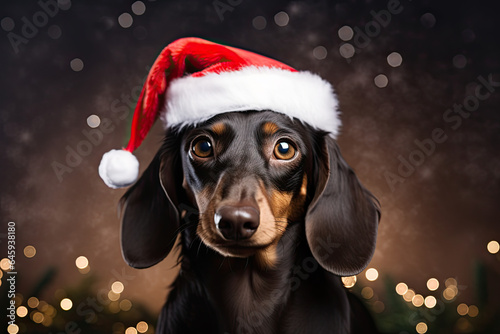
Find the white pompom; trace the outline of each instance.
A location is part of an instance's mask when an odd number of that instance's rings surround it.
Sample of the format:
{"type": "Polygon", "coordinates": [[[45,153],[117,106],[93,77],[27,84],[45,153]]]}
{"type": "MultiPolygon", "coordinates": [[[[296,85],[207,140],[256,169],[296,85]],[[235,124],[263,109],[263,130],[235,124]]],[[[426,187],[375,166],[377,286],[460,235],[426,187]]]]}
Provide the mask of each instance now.
{"type": "Polygon", "coordinates": [[[99,174],[107,186],[114,189],[128,186],[134,183],[137,179],[139,172],[139,163],[136,157],[131,152],[124,150],[115,150],[113,149],[103,155],[102,159],[99,166],[99,174]]]}

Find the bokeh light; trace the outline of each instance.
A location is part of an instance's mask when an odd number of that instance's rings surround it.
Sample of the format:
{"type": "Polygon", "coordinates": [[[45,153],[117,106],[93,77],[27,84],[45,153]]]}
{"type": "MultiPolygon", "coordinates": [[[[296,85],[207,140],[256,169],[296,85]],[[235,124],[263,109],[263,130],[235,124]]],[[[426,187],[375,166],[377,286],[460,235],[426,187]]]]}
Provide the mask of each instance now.
{"type": "Polygon", "coordinates": [[[372,288],[370,287],[364,287],[361,292],[361,295],[366,299],[370,299],[374,296],[374,292],[372,288]]]}
{"type": "Polygon", "coordinates": [[[402,63],[402,56],[397,52],[393,52],[387,56],[387,60],[388,64],[392,67],[397,67],[401,65],[402,63]]]}
{"type": "Polygon", "coordinates": [[[388,84],[388,77],[383,74],[379,74],[374,78],[374,82],[377,87],[381,88],[385,88],[388,84]]]}
{"type": "Polygon", "coordinates": [[[464,303],[462,303],[457,306],[457,313],[462,316],[468,315],[467,314],[470,308],[464,303]]]}
{"type": "Polygon", "coordinates": [[[338,31],[338,35],[340,39],[344,41],[348,41],[352,39],[354,35],[354,33],[353,29],[349,26],[342,26],[338,31]]]}
{"type": "Polygon", "coordinates": [[[385,307],[384,303],[380,301],[375,301],[377,302],[374,302],[372,307],[373,307],[374,312],[378,313],[382,313],[384,311],[385,307]]]}
{"type": "Polygon", "coordinates": [[[437,301],[435,297],[433,296],[427,296],[424,301],[425,306],[428,308],[433,308],[437,305],[437,301]]]}
{"type": "Polygon", "coordinates": [[[140,321],[136,326],[137,331],[140,333],[146,333],[148,330],[148,324],[144,321],[140,321]]]}
{"type": "Polygon", "coordinates": [[[477,317],[479,313],[479,311],[478,307],[474,305],[470,305],[468,311],[468,315],[471,317],[477,317]]]}
{"type": "Polygon", "coordinates": [[[115,293],[119,294],[123,292],[124,288],[124,287],[123,283],[119,281],[115,281],[111,286],[111,290],[115,293]]]}
{"type": "Polygon", "coordinates": [[[16,313],[20,318],[24,317],[28,314],[28,310],[25,306],[21,306],[17,308],[16,313]]]}
{"type": "Polygon", "coordinates": [[[41,323],[43,322],[45,318],[43,314],[43,313],[37,311],[37,312],[32,313],[31,317],[33,321],[33,322],[37,323],[41,323]]]}
{"type": "Polygon", "coordinates": [[[454,66],[459,69],[464,69],[467,64],[467,59],[464,55],[460,54],[454,56],[452,61],[454,66]]]}
{"type": "Polygon", "coordinates": [[[313,49],[313,55],[316,59],[321,60],[325,59],[327,56],[327,49],[323,46],[318,46],[313,49]]]}
{"type": "Polygon", "coordinates": [[[15,23],[13,19],[9,17],[4,17],[0,22],[0,24],[3,30],[8,32],[14,29],[15,25],[15,23]]]}
{"type": "Polygon", "coordinates": [[[413,298],[415,295],[415,291],[412,289],[408,289],[406,293],[403,295],[403,299],[408,302],[411,302],[413,298]]]}
{"type": "Polygon", "coordinates": [[[15,324],[10,324],[7,328],[7,332],[10,334],[15,334],[19,332],[19,327],[15,324]]]}
{"type": "Polygon", "coordinates": [[[424,297],[422,295],[418,294],[416,294],[412,299],[412,304],[416,307],[421,307],[424,303],[424,297]]]}
{"type": "Polygon", "coordinates": [[[426,13],[422,15],[420,19],[422,25],[426,28],[432,28],[436,24],[436,20],[435,16],[431,13],[426,13]]]}
{"type": "Polygon", "coordinates": [[[445,282],[445,286],[448,287],[453,286],[457,286],[458,283],[457,283],[456,279],[452,278],[448,278],[445,282]]]}
{"type": "Polygon", "coordinates": [[[47,33],[50,38],[55,40],[60,38],[62,36],[62,32],[61,28],[57,25],[53,25],[48,28],[47,33]]]}
{"type": "Polygon", "coordinates": [[[96,128],[100,125],[101,121],[99,117],[96,115],[90,115],[87,119],[87,125],[92,128],[96,128]]]}
{"type": "Polygon", "coordinates": [[[0,262],[0,268],[5,271],[9,271],[10,269],[11,263],[9,259],[7,258],[3,258],[0,262]]]}
{"type": "Polygon", "coordinates": [[[119,300],[120,296],[120,294],[118,293],[116,293],[111,290],[108,292],[108,296],[109,300],[114,301],[115,301],[119,300]]]}
{"type": "Polygon", "coordinates": [[[408,291],[408,287],[407,284],[401,282],[397,284],[395,289],[397,293],[398,294],[402,296],[408,291]]]}
{"type": "Polygon", "coordinates": [[[447,300],[449,301],[454,299],[456,296],[455,290],[453,288],[449,287],[443,291],[443,297],[447,300]]]}
{"type": "Polygon", "coordinates": [[[34,297],[30,297],[27,301],[27,305],[31,308],[35,308],[39,305],[39,301],[38,298],[34,297]]]}
{"type": "Polygon", "coordinates": [[[289,17],[287,13],[283,11],[281,11],[274,16],[274,20],[277,25],[281,27],[287,26],[289,22],[289,17]]]}
{"type": "Polygon", "coordinates": [[[133,3],[131,7],[132,11],[135,15],[142,15],[144,14],[146,10],[146,6],[145,6],[144,2],[140,1],[137,1],[133,3]]]}
{"type": "Polygon", "coordinates": [[[30,245],[29,245],[25,247],[23,251],[25,256],[28,258],[31,258],[35,256],[36,254],[36,248],[34,246],[30,245]]]}
{"type": "Polygon", "coordinates": [[[128,13],[123,13],[118,17],[118,21],[119,25],[123,28],[128,28],[132,26],[133,22],[133,17],[128,13]]]}
{"type": "Polygon", "coordinates": [[[72,301],[68,298],[65,298],[61,300],[60,305],[61,309],[67,311],[71,309],[73,305],[72,301]]]}
{"type": "Polygon", "coordinates": [[[500,245],[498,241],[492,240],[487,245],[487,249],[489,253],[494,254],[498,253],[500,250],[500,245]]]}
{"type": "Polygon", "coordinates": [[[71,60],[70,65],[71,69],[76,72],[82,71],[84,67],[84,65],[83,61],[79,58],[73,58],[75,59],[71,60]]]}
{"type": "Polygon", "coordinates": [[[355,276],[342,277],[341,279],[343,283],[346,288],[351,288],[355,285],[357,281],[357,277],[354,275],[355,276]]]}
{"type": "Polygon", "coordinates": [[[354,46],[349,43],[345,43],[340,46],[339,51],[340,55],[344,58],[348,59],[353,57],[355,53],[355,49],[354,46]]]}
{"type": "Polygon", "coordinates": [[[78,269],[85,269],[89,264],[89,263],[88,259],[84,256],[79,256],[75,261],[75,263],[78,269]]]}
{"type": "Polygon", "coordinates": [[[427,332],[428,328],[427,324],[425,322],[421,322],[417,324],[415,329],[417,333],[422,334],[427,332]]]}
{"type": "Polygon", "coordinates": [[[130,327],[125,330],[125,334],[137,334],[137,332],[136,328],[132,327],[130,327]]]}
{"type": "Polygon", "coordinates": [[[377,280],[378,276],[379,276],[378,271],[374,268],[369,268],[366,272],[366,276],[367,280],[372,281],[373,281],[377,280]]]}
{"type": "Polygon", "coordinates": [[[257,16],[252,20],[252,24],[254,28],[258,30],[262,30],[266,28],[267,24],[267,20],[262,16],[257,16]]]}
{"type": "Polygon", "coordinates": [[[130,300],[126,299],[124,299],[120,301],[119,306],[122,311],[128,311],[132,308],[132,304],[130,300]]]}
{"type": "Polygon", "coordinates": [[[439,281],[435,278],[430,278],[429,280],[428,278],[427,285],[426,283],[428,289],[431,291],[434,291],[438,289],[439,287],[439,281]]]}

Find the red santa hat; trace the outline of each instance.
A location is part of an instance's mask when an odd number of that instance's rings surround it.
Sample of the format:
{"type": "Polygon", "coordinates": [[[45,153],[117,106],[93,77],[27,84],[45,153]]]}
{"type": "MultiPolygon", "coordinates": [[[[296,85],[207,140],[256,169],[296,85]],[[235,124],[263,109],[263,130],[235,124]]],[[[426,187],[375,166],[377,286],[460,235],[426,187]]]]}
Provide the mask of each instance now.
{"type": "Polygon", "coordinates": [[[182,38],[168,45],[159,55],[149,73],[134,112],[130,139],[127,146],[121,150],[112,150],[104,154],[99,167],[99,175],[109,187],[116,188],[128,186],[134,183],[138,177],[139,163],[132,153],[142,142],[157,118],[161,118],[165,127],[195,125],[221,113],[254,110],[271,110],[299,120],[316,128],[329,132],[332,137],[336,137],[341,123],[337,109],[338,103],[332,87],[329,83],[318,76],[306,71],[298,71],[291,67],[278,61],[244,50],[218,44],[197,38],[182,38]]]}

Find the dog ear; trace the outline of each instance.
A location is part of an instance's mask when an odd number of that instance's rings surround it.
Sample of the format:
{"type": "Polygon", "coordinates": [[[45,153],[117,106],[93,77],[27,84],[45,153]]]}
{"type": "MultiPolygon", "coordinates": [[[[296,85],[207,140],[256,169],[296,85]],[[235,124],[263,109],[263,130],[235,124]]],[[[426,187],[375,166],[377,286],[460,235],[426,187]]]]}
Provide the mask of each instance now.
{"type": "Polygon", "coordinates": [[[125,260],[132,268],[145,268],[155,265],[166,257],[175,243],[177,233],[179,226],[180,217],[177,208],[177,187],[173,175],[180,175],[175,154],[162,154],[160,150],[141,177],[126,193],[121,200],[123,210],[121,236],[122,253],[125,260]]]}
{"type": "Polygon", "coordinates": [[[313,255],[322,267],[338,276],[348,276],[358,274],[367,266],[373,255],[375,248],[378,224],[380,214],[378,203],[371,193],[362,186],[355,174],[342,157],[335,141],[331,138],[324,136],[320,145],[317,163],[317,184],[314,195],[306,215],[306,237],[313,255]]]}

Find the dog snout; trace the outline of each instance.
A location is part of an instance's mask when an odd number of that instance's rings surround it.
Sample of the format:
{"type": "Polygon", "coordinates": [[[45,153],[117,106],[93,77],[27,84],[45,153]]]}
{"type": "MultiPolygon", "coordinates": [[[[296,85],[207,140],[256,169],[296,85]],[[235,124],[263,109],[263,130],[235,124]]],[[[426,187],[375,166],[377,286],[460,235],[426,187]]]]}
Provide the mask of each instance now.
{"type": "Polygon", "coordinates": [[[218,209],[214,215],[214,219],[217,229],[225,239],[235,241],[249,239],[256,231],[259,226],[260,216],[259,212],[256,208],[248,206],[232,206],[226,205],[218,209]]]}

